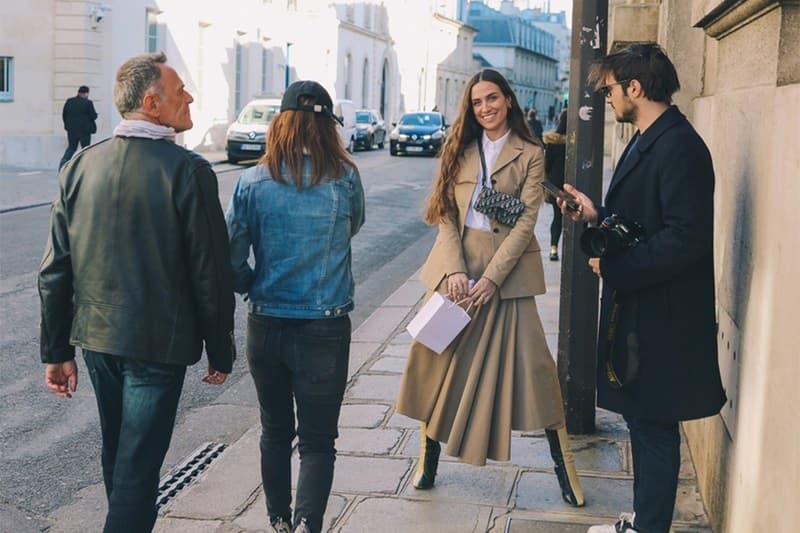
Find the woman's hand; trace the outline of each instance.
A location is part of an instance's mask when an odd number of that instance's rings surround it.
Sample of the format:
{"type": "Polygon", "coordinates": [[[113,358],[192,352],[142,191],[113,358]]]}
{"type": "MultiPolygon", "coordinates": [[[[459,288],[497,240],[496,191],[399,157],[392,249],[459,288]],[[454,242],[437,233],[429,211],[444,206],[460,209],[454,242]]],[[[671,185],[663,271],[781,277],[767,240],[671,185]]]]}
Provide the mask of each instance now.
{"type": "Polygon", "coordinates": [[[493,281],[485,277],[481,277],[478,281],[472,288],[469,293],[469,297],[474,305],[479,306],[488,302],[496,292],[497,287],[493,281]]]}
{"type": "Polygon", "coordinates": [[[448,295],[452,301],[457,302],[467,296],[469,291],[469,282],[466,273],[458,272],[449,275],[447,279],[448,295]]]}

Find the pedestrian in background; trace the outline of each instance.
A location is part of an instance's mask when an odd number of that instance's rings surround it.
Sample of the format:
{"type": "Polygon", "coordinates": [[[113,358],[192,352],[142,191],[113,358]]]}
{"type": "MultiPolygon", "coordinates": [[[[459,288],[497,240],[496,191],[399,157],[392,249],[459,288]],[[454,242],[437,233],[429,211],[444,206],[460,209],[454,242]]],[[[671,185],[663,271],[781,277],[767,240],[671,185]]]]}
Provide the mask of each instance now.
{"type": "Polygon", "coordinates": [[[555,364],[548,348],[534,296],[546,292],[540,249],[533,231],[543,196],[544,158],[541,142],[532,136],[521,109],[506,79],[495,70],[485,69],[467,82],[456,121],[445,145],[438,174],[425,213],[426,222],[439,225],[438,237],[420,273],[429,298],[434,290],[456,301],[469,300],[475,309],[469,325],[440,356],[418,342],[412,342],[397,399],[397,412],[421,421],[421,451],[413,486],[424,490],[434,485],[442,441],[446,443],[445,452],[469,464],[484,465],[487,459],[509,461],[512,430],[531,431],[545,427],[564,499],[572,505],[583,505],[584,499],[568,442],[559,383],[555,364]],[[475,211],[474,205],[484,185],[524,201],[524,211],[512,228],[475,211]],[[481,149],[485,157],[486,175],[482,172],[481,149]]]}
{"type": "Polygon", "coordinates": [[[67,163],[59,178],[59,195],[52,206],[50,236],[38,276],[41,305],[41,357],[46,366],[46,384],[56,395],[68,398],[76,391],[78,374],[73,346],[81,347],[95,393],[101,423],[103,476],[108,502],[104,533],[150,532],[156,520],[156,501],[160,470],[170,442],[187,365],[199,361],[204,340],[209,363],[204,382],[223,384],[234,360],[233,331],[234,302],[228,240],[215,175],[207,161],[174,143],[175,134],[192,128],[189,106],[193,99],[162,53],[129,58],[117,71],[114,100],[122,119],[113,137],[82,151],[67,163]]]}
{"type": "Polygon", "coordinates": [[[620,158],[602,206],[597,206],[584,194],[567,184],[566,189],[578,198],[580,211],[570,211],[559,201],[562,212],[578,222],[597,224],[613,213],[644,227],[646,239],[630,247],[589,261],[590,266],[603,282],[599,335],[597,396],[598,406],[623,414],[630,432],[634,474],[634,515],[623,513],[616,525],[591,526],[588,533],[666,533],[670,531],[680,470],[680,421],[716,415],[726,401],[717,360],[713,247],[714,179],[712,160],[704,141],[670,99],[680,87],[675,67],[658,45],[634,45],[599,60],[594,66],[590,80],[605,97],[618,122],[634,124],[636,131],[620,158]],[[621,384],[608,378],[612,351],[641,361],[637,373],[621,384]]]}
{"type": "Polygon", "coordinates": [[[332,484],[339,413],[347,379],[351,325],[348,314],[353,308],[354,283],[351,268],[351,239],[364,223],[364,193],[357,168],[343,147],[336,130],[337,121],[329,93],[315,81],[297,81],[288,87],[282,99],[281,111],[269,127],[266,155],[238,179],[227,214],[236,292],[248,295],[247,358],[259,399],[261,418],[261,470],[269,520],[276,532],[319,533],[323,528],[323,517],[332,484]],[[298,435],[300,463],[294,518],[291,509],[291,455],[294,436],[298,435]],[[253,268],[248,263],[251,247],[256,261],[253,268]],[[294,404],[297,408],[296,430],[294,404]]]}
{"type": "MultiPolygon", "coordinates": [[[[560,114],[556,130],[544,134],[545,154],[545,171],[547,180],[560,188],[564,186],[565,174],[566,136],[567,110],[560,114]]],[[[556,262],[559,258],[558,246],[562,230],[562,213],[553,196],[547,194],[546,201],[553,206],[553,219],[550,226],[550,248],[549,259],[556,262]]]]}
{"type": "Polygon", "coordinates": [[[82,149],[90,144],[91,134],[96,133],[96,125],[95,120],[98,116],[92,102],[89,98],[90,90],[88,86],[83,85],[79,87],[77,95],[67,99],[62,110],[62,118],[64,127],[67,132],[68,146],[63,155],[59,165],[59,171],[64,165],[76,152],[79,142],[82,149]]]}
{"type": "Polygon", "coordinates": [[[528,126],[536,138],[536,139],[540,141],[542,140],[543,128],[541,121],[538,118],[537,113],[535,109],[530,109],[526,114],[528,126]]]}

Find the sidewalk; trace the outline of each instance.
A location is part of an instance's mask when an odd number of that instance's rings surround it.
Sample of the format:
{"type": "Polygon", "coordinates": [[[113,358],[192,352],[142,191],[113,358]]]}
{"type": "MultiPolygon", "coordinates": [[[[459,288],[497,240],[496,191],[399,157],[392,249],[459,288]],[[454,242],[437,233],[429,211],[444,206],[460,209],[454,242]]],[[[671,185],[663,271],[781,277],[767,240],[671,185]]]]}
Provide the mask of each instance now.
{"type": "MultiPolygon", "coordinates": [[[[512,440],[512,457],[509,463],[492,462],[483,468],[468,466],[443,455],[434,489],[420,492],[411,486],[420,440],[418,423],[394,412],[394,403],[411,337],[403,329],[417,309],[425,289],[416,276],[405,283],[353,333],[349,381],[342,412],[334,484],[325,519],[328,531],[348,533],[381,531],[387,533],[436,531],[441,532],[585,533],[588,525],[614,522],[621,511],[632,511],[632,477],[630,443],[622,417],[602,410],[597,412],[597,431],[594,435],[573,437],[572,444],[588,504],[579,510],[568,506],[561,499],[543,432],[515,433],[512,440]]],[[[269,532],[259,468],[259,427],[254,427],[221,454],[196,481],[165,506],[155,529],[159,533],[236,533],[269,532]]],[[[710,532],[688,450],[684,442],[679,487],[673,529],[676,533],[710,532]]],[[[536,299],[551,350],[555,352],[558,324],[560,262],[550,262],[543,254],[548,293],[536,299]]],[[[545,244],[552,210],[545,204],[536,230],[540,242],[545,244]]],[[[293,477],[296,481],[298,463],[296,451],[293,457],[293,477]]]]}

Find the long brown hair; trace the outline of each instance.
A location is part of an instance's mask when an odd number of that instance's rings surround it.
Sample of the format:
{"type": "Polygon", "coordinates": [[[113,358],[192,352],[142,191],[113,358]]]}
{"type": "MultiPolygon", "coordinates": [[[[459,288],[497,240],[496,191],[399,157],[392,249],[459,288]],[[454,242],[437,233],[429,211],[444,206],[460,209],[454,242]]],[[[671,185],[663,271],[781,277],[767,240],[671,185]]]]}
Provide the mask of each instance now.
{"type": "MultiPolygon", "coordinates": [[[[303,166],[304,156],[308,155],[311,161],[311,187],[317,185],[323,178],[338,179],[344,175],[347,167],[355,168],[355,164],[343,146],[336,130],[336,124],[333,119],[320,113],[308,111],[286,110],[279,113],[271,122],[267,137],[266,153],[258,163],[268,167],[273,180],[286,185],[288,182],[283,170],[285,165],[298,191],[303,187],[303,166]]],[[[315,103],[313,98],[302,97],[300,103],[304,105],[311,105],[315,103]]]]}
{"type": "Polygon", "coordinates": [[[485,68],[473,76],[466,84],[460,106],[460,111],[446,140],[442,153],[439,175],[427,203],[423,220],[430,225],[438,224],[447,217],[455,214],[456,208],[454,199],[449,191],[460,169],[466,147],[477,140],[479,143],[483,130],[473,113],[471,90],[478,82],[483,81],[494,83],[508,99],[511,105],[507,115],[507,122],[512,132],[525,141],[541,146],[541,141],[531,134],[520,106],[514,93],[506,79],[497,71],[485,68]]]}

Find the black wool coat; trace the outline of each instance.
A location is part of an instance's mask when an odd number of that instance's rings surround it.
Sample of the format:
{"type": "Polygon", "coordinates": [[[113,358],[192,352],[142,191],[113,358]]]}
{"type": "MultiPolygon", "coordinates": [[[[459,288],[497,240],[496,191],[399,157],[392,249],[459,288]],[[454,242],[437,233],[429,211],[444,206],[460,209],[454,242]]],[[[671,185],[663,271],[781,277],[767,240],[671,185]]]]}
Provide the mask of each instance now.
{"type": "Polygon", "coordinates": [[[646,240],[627,250],[602,258],[600,262],[603,283],[599,340],[598,381],[598,406],[624,414],[665,421],[694,419],[717,414],[726,401],[721,381],[717,357],[713,252],[713,207],[714,173],[710,154],[705,144],[683,114],[674,106],[665,111],[641,136],[637,133],[627,146],[610,184],[600,216],[614,213],[641,224],[646,230],[646,240]],[[623,341],[634,330],[639,342],[640,366],[636,379],[621,389],[610,388],[606,375],[605,362],[608,351],[608,327],[614,296],[622,303],[614,349],[626,349],[623,341]]]}
{"type": "Polygon", "coordinates": [[[74,96],[67,99],[62,110],[62,118],[65,130],[76,135],[84,135],[91,134],[96,132],[96,127],[95,120],[98,116],[91,100],[83,98],[79,96],[74,96]]]}

